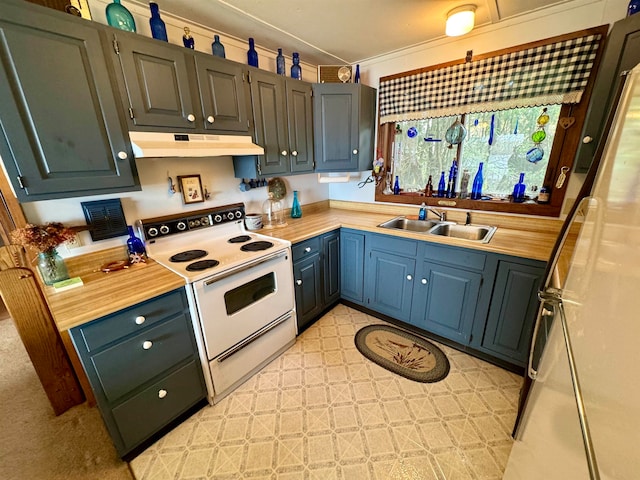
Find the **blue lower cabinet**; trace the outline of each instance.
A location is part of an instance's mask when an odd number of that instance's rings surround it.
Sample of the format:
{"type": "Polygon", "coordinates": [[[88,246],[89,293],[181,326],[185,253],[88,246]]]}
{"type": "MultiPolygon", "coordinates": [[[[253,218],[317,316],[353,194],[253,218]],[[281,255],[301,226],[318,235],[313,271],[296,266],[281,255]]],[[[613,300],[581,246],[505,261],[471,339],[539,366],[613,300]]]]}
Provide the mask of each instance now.
{"type": "Polygon", "coordinates": [[[294,275],[296,311],[299,332],[306,328],[318,314],[322,311],[321,269],[320,254],[316,252],[309,257],[294,261],[293,267],[294,275]]]}
{"type": "Polygon", "coordinates": [[[182,288],[71,329],[69,333],[90,383],[106,426],[119,455],[124,457],[199,402],[206,398],[206,390],[185,292],[182,288]]]}
{"type": "Polygon", "coordinates": [[[367,307],[378,312],[391,316],[399,320],[408,321],[410,317],[415,266],[415,259],[376,250],[368,250],[367,262],[365,270],[366,281],[367,307]]]}
{"type": "Polygon", "coordinates": [[[347,229],[341,229],[340,234],[340,296],[344,299],[360,305],[364,304],[364,262],[365,234],[347,229]]]}

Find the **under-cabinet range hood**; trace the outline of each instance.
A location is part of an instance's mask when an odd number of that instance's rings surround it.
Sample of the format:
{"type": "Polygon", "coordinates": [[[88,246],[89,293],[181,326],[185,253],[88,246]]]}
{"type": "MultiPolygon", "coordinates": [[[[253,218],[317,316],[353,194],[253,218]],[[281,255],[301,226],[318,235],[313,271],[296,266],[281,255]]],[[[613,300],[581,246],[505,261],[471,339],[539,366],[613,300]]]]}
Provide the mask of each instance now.
{"type": "Polygon", "coordinates": [[[263,148],[253,143],[251,137],[247,136],[200,134],[186,134],[132,131],[129,132],[135,158],[189,157],[229,156],[240,155],[255,155],[264,154],[263,148]]]}

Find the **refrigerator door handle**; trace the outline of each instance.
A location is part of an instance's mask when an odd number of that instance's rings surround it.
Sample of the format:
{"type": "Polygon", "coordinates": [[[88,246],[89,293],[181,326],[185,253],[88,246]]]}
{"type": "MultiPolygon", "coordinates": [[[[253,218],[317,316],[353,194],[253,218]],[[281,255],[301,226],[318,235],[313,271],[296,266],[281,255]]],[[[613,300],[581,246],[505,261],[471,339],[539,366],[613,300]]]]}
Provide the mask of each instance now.
{"type": "Polygon", "coordinates": [[[536,348],[538,341],[539,331],[541,327],[544,317],[552,317],[556,314],[554,310],[550,310],[546,307],[544,298],[545,292],[538,292],[538,296],[541,301],[538,314],[534,326],[527,368],[527,374],[531,380],[536,380],[538,376],[537,365],[535,369],[533,364],[536,355],[536,348]]]}

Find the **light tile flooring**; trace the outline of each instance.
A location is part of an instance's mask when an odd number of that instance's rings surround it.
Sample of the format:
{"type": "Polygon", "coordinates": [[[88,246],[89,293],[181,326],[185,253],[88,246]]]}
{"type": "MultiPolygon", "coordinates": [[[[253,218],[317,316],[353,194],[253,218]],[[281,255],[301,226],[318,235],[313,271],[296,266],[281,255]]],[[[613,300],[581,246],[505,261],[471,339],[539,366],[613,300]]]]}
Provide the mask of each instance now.
{"type": "Polygon", "coordinates": [[[165,479],[278,479],[411,480],[501,479],[512,444],[510,433],[514,423],[521,377],[453,349],[441,346],[451,362],[451,371],[445,380],[432,384],[423,384],[407,380],[380,367],[363,357],[354,347],[354,334],[363,326],[382,321],[339,304],[301,335],[295,345],[217,405],[205,407],[134,459],[130,464],[138,480],[165,479]]]}

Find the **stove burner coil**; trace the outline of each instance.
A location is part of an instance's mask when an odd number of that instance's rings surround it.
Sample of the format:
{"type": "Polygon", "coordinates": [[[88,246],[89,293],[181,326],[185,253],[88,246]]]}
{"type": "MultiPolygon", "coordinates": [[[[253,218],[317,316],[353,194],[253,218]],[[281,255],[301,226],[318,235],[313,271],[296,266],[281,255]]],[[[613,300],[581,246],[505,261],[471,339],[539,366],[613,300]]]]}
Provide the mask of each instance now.
{"type": "Polygon", "coordinates": [[[243,243],[248,241],[252,239],[251,238],[249,235],[242,235],[231,238],[227,241],[230,243],[243,243]]]}
{"type": "Polygon", "coordinates": [[[241,246],[240,249],[247,252],[254,252],[258,251],[265,250],[273,246],[273,242],[263,241],[256,241],[241,246]]]}
{"type": "Polygon", "coordinates": [[[189,250],[175,254],[169,258],[169,261],[174,262],[186,262],[198,259],[203,257],[207,255],[207,251],[195,249],[193,250],[189,250]]]}
{"type": "Polygon", "coordinates": [[[219,261],[210,259],[202,260],[189,264],[186,268],[187,271],[200,271],[215,267],[215,266],[219,265],[219,261]]]}

